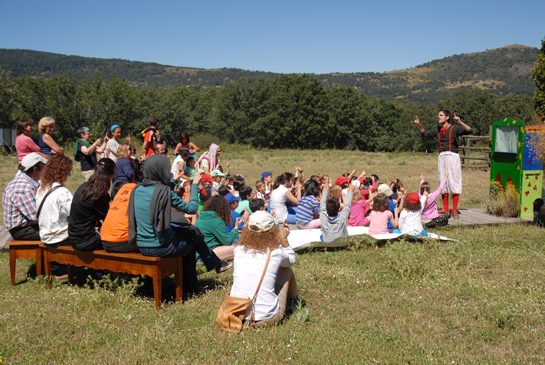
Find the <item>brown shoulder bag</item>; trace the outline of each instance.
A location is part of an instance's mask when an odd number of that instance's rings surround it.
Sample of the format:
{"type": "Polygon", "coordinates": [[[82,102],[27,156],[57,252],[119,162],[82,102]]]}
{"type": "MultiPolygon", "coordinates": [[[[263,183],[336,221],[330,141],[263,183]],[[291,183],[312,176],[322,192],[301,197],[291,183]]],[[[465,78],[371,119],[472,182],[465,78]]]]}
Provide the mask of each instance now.
{"type": "Polygon", "coordinates": [[[216,323],[219,328],[225,331],[235,333],[240,333],[242,329],[248,327],[253,320],[254,316],[254,302],[266,273],[272,250],[269,250],[264,270],[254,295],[252,299],[248,298],[231,297],[229,292],[226,294],[223,302],[218,311],[216,319],[216,323]],[[244,318],[249,309],[250,311],[246,322],[244,325],[243,322],[244,318]]]}

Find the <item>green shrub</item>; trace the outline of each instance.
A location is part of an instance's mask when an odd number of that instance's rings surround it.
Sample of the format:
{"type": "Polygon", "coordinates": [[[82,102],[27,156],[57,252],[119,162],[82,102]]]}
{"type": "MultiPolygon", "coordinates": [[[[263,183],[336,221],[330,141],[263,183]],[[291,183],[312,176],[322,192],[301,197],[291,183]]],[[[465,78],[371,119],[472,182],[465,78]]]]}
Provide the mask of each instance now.
{"type": "Polygon", "coordinates": [[[487,211],[497,216],[508,217],[514,217],[519,214],[521,207],[521,198],[514,185],[509,183],[506,188],[500,183],[495,181],[491,181],[490,189],[490,193],[487,204],[487,211]]]}

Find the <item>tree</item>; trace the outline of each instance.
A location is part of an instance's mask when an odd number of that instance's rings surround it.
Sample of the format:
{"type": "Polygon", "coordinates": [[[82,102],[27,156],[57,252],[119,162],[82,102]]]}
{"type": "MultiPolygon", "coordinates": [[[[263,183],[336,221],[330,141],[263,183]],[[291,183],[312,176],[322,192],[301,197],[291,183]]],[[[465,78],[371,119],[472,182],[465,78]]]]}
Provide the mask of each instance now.
{"type": "Polygon", "coordinates": [[[540,121],[545,121],[545,37],[542,40],[542,45],[540,54],[537,57],[537,64],[532,71],[532,75],[534,79],[535,86],[534,101],[534,105],[536,113],[536,118],[540,121]]]}

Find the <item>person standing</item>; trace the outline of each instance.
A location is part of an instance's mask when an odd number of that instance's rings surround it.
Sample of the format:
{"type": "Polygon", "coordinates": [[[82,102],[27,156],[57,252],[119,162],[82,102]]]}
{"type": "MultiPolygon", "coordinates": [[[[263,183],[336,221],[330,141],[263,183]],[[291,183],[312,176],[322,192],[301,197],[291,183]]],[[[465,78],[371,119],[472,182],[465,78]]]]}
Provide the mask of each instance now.
{"type": "Polygon", "coordinates": [[[55,124],[55,120],[49,117],[45,117],[40,120],[39,125],[39,130],[40,136],[38,145],[39,145],[41,152],[49,156],[53,154],[64,154],[64,148],[59,147],[52,137],[52,132],[53,134],[55,124]]]}
{"type": "MultiPolygon", "coordinates": [[[[118,150],[121,145],[121,127],[115,123],[110,129],[107,135],[109,139],[106,144],[104,152],[102,158],[109,158],[115,162],[117,161],[117,154],[118,150]]],[[[130,145],[131,142],[130,136],[125,138],[130,145]]]]}
{"type": "Polygon", "coordinates": [[[437,213],[442,214],[449,214],[448,195],[452,194],[453,205],[452,214],[452,218],[460,219],[457,211],[459,196],[462,192],[462,175],[458,144],[458,137],[465,135],[469,135],[472,131],[471,127],[461,121],[461,119],[454,114],[454,118],[451,117],[451,113],[447,110],[440,110],[437,117],[439,126],[433,129],[428,130],[424,130],[417,116],[414,122],[419,130],[423,138],[438,138],[439,146],[438,169],[439,183],[444,178],[445,172],[449,173],[445,187],[442,192],[443,208],[437,213]],[[458,125],[451,124],[453,122],[458,125]]]}
{"type": "Polygon", "coordinates": [[[161,137],[160,132],[158,131],[160,120],[156,117],[152,117],[150,120],[150,126],[145,134],[142,149],[141,161],[143,161],[151,155],[155,153],[154,149],[155,141],[161,137]]]}
{"type": "Polygon", "coordinates": [[[90,143],[91,133],[89,128],[85,127],[81,127],[77,132],[79,139],[75,143],[73,153],[75,161],[81,162],[81,174],[85,182],[88,182],[90,177],[93,175],[93,169],[97,164],[96,153],[101,153],[105,150],[106,139],[100,147],[96,147],[101,143],[101,139],[99,138],[92,144],[90,143]]]}

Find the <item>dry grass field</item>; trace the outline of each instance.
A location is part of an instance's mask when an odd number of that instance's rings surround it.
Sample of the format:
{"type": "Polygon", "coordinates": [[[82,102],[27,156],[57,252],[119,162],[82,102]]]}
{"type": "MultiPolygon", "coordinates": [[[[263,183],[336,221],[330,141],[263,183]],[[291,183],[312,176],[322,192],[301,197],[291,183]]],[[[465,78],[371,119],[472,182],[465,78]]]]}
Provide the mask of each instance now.
{"type": "MultiPolygon", "coordinates": [[[[429,240],[419,243],[398,241],[379,248],[371,238],[352,241],[348,248],[336,250],[317,249],[298,254],[294,269],[300,294],[307,305],[298,308],[278,328],[250,329],[237,336],[217,330],[214,320],[217,310],[232,282],[232,270],[222,274],[206,273],[199,264],[199,278],[206,292],[185,300],[183,304],[173,302],[174,278],[165,278],[163,288],[164,309],[154,311],[152,286],[149,278],[115,275],[98,282],[90,280],[85,269],[76,270],[77,285],[56,281],[52,290],[46,289],[43,278],[36,278],[34,260],[18,260],[16,287],[9,286],[9,254],[0,251],[0,333],[4,334],[0,347],[0,363],[21,364],[33,363],[162,364],[285,364],[384,364],[399,363],[424,364],[545,363],[545,254],[543,229],[524,224],[496,226],[440,228],[432,231],[457,240],[448,242],[429,240]]],[[[417,189],[421,171],[429,181],[437,183],[436,154],[389,154],[342,151],[265,151],[225,145],[222,163],[230,162],[232,172],[247,174],[248,183],[256,181],[263,170],[276,174],[302,166],[306,175],[325,172],[334,178],[354,168],[377,174],[384,182],[399,177],[410,191],[417,189]]],[[[464,193],[461,198],[460,207],[484,207],[488,190],[488,171],[464,171],[464,193]]],[[[3,156],[0,160],[1,190],[15,173],[17,162],[3,156]]],[[[74,191],[81,182],[77,165],[67,186],[74,191]]]]}

